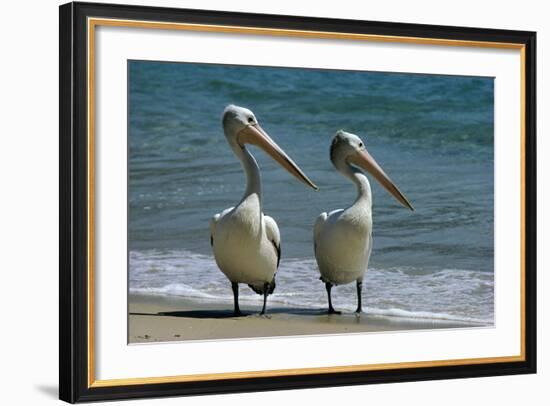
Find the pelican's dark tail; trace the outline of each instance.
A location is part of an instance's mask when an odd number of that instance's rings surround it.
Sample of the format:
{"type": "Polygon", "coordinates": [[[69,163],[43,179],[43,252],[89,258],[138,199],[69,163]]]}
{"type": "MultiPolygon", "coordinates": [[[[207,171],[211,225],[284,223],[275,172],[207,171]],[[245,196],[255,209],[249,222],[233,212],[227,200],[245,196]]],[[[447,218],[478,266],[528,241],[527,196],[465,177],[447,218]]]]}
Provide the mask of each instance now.
{"type": "MultiPolygon", "coordinates": [[[[267,290],[268,295],[272,294],[274,291],[276,286],[275,277],[274,277],[271,282],[267,284],[267,290]]],[[[256,293],[260,295],[264,295],[264,286],[259,287],[249,284],[247,285],[256,293]]]]}

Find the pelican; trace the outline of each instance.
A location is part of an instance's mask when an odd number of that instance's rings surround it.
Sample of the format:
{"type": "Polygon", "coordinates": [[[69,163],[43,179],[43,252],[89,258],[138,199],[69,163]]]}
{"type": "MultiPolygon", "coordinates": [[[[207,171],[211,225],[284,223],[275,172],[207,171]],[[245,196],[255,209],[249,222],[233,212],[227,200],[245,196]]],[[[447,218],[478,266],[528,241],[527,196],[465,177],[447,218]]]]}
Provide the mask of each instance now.
{"type": "Polygon", "coordinates": [[[360,314],[362,310],[362,283],[364,275],[367,269],[372,247],[372,195],[369,181],[365,175],[359,168],[366,170],[392,195],[403,205],[411,210],[415,209],[368,152],[363,142],[358,136],[340,130],[334,136],[330,150],[330,159],[335,168],[356,185],[358,193],[356,200],[350,207],[321,213],[316,220],[314,227],[314,252],[322,280],[325,284],[328,297],[328,314],[339,313],[333,307],[331,297],[331,290],[334,285],[348,284],[355,281],[357,289],[357,306],[356,313],[360,314]]]}
{"type": "Polygon", "coordinates": [[[245,283],[255,292],[263,296],[263,307],[260,315],[265,314],[267,296],[275,290],[275,276],[281,256],[281,242],[279,229],[274,219],[262,213],[261,176],[256,160],[247,148],[246,144],[256,145],[262,149],[285,169],[301,181],[316,190],[318,188],[260,126],[253,112],[246,108],[230,105],[224,109],[222,121],[224,132],[230,147],[241,163],[246,175],[246,188],[243,196],[237,205],[215,215],[210,221],[211,243],[217,265],[231,283],[234,299],[234,315],[240,315],[238,296],[239,292],[239,283],[245,283]]]}

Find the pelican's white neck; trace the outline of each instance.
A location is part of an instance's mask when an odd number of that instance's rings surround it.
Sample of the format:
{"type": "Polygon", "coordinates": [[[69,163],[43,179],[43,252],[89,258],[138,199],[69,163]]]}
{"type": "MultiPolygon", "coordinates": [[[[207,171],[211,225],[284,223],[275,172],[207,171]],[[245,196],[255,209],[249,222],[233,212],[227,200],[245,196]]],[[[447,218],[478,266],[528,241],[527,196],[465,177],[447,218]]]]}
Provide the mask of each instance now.
{"type": "Polygon", "coordinates": [[[352,181],[356,185],[358,194],[356,199],[353,205],[365,205],[369,210],[372,206],[372,193],[371,189],[370,184],[366,175],[360,170],[351,165],[343,159],[338,159],[334,164],[337,170],[352,181]]]}
{"type": "Polygon", "coordinates": [[[259,167],[253,155],[248,150],[248,149],[237,144],[231,146],[236,155],[240,160],[246,176],[246,187],[241,203],[251,197],[256,196],[261,209],[261,176],[259,167]]]}
{"type": "Polygon", "coordinates": [[[362,203],[366,204],[370,208],[372,205],[372,193],[371,189],[370,184],[366,175],[358,169],[352,167],[353,176],[352,179],[357,186],[358,194],[356,201],[356,203],[362,203]]]}

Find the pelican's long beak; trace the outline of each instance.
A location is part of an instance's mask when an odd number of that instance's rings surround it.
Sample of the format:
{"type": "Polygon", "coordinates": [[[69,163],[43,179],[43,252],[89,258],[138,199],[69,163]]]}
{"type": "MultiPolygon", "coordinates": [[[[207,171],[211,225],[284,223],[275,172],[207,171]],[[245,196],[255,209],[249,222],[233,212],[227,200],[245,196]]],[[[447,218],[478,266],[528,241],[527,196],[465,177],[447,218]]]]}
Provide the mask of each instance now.
{"type": "Polygon", "coordinates": [[[260,147],[285,169],[301,181],[315,190],[319,189],[303,172],[293,161],[269,136],[258,124],[254,125],[249,125],[239,132],[237,137],[240,145],[242,146],[247,143],[260,147]]]}
{"type": "Polygon", "coordinates": [[[348,159],[350,162],[364,169],[374,176],[377,181],[392,195],[403,205],[413,211],[415,210],[408,200],[382,169],[370,154],[366,150],[362,150],[348,159]]]}

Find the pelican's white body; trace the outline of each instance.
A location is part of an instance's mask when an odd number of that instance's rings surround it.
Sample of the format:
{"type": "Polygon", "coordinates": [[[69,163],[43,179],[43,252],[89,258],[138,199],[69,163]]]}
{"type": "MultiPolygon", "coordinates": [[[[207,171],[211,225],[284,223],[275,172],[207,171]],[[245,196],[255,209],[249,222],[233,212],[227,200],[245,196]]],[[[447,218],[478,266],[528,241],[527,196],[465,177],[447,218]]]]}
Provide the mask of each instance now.
{"type": "Polygon", "coordinates": [[[344,210],[341,209],[323,213],[317,218],[314,229],[314,242],[315,254],[322,280],[335,285],[346,284],[355,281],[361,281],[367,269],[372,247],[372,222],[370,198],[370,188],[365,178],[369,190],[368,198],[360,196],[352,206],[344,210]]]}
{"type": "Polygon", "coordinates": [[[231,282],[248,284],[254,286],[257,290],[263,289],[264,283],[271,283],[277,270],[278,260],[278,248],[280,244],[280,235],[276,222],[270,217],[264,215],[261,211],[259,195],[254,193],[245,197],[236,207],[227,209],[213,217],[210,223],[214,257],[219,268],[231,282]]]}
{"type": "Polygon", "coordinates": [[[362,141],[355,135],[338,130],[331,146],[331,160],[336,169],[356,185],[358,194],[354,203],[346,209],[342,209],[321,213],[317,219],[314,228],[314,244],[315,254],[322,281],[334,285],[346,284],[355,281],[361,283],[364,275],[367,270],[372,247],[372,196],[370,184],[366,176],[358,169],[349,164],[349,158],[365,150],[362,141]]]}
{"type": "Polygon", "coordinates": [[[259,125],[253,113],[246,108],[230,105],[224,111],[222,122],[226,138],[232,150],[241,163],[246,176],[246,190],[240,202],[235,206],[215,215],[210,222],[211,240],[214,257],[219,268],[232,283],[235,303],[235,313],[239,313],[238,302],[238,283],[246,283],[257,293],[264,295],[264,304],[261,315],[265,312],[267,295],[272,293],[275,288],[275,274],[279,265],[280,253],[280,233],[276,223],[272,218],[263,214],[261,196],[261,180],[260,171],[256,161],[244,144],[257,145],[288,171],[302,181],[312,187],[317,188],[288,156],[267,134],[259,125]]]}
{"type": "MultiPolygon", "coordinates": [[[[232,283],[245,283],[252,286],[257,292],[265,291],[265,283],[272,284],[278,266],[280,241],[280,234],[276,223],[272,218],[263,214],[261,198],[261,176],[259,168],[255,159],[248,149],[238,143],[236,135],[241,127],[234,121],[224,121],[224,130],[230,146],[241,163],[246,176],[246,188],[243,196],[237,205],[213,216],[210,222],[211,239],[213,252],[218,267],[232,283]]],[[[237,113],[252,114],[249,110],[238,108],[237,113]]]]}
{"type": "Polygon", "coordinates": [[[365,145],[358,136],[338,130],[332,141],[330,151],[330,158],[336,170],[356,184],[358,195],[352,206],[344,210],[335,210],[329,213],[323,213],[318,217],[314,227],[314,248],[321,279],[325,283],[328,296],[329,314],[337,313],[332,306],[331,295],[331,289],[333,285],[347,284],[355,281],[357,289],[357,314],[362,313],[362,281],[367,270],[373,244],[372,233],[372,194],[370,184],[366,176],[356,166],[370,172],[381,184],[391,194],[404,205],[414,211],[411,204],[390,179],[367,151],[365,145]]]}

